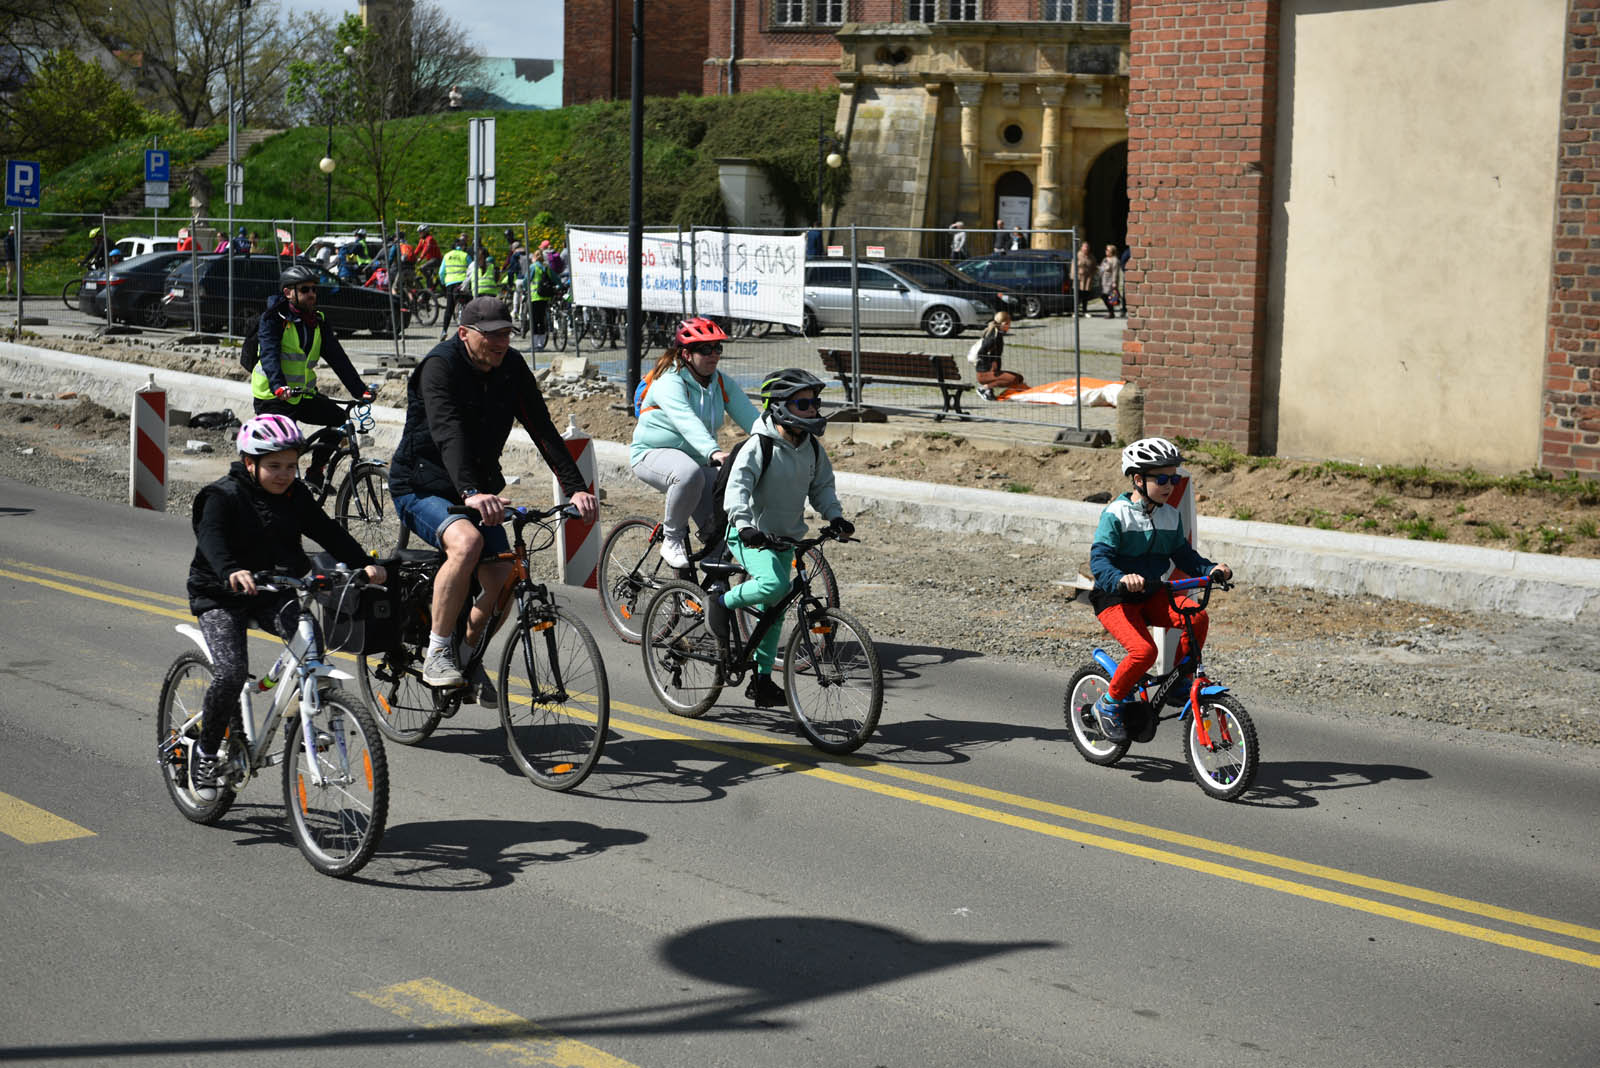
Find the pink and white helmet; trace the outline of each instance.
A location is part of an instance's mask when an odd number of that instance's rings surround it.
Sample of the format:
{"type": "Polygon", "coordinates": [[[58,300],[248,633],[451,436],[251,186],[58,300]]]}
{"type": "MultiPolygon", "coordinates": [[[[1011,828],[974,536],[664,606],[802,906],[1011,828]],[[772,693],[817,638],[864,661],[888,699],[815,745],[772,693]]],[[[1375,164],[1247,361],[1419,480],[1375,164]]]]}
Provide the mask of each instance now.
{"type": "Polygon", "coordinates": [[[237,435],[238,451],[243,455],[262,456],[285,450],[303,451],[307,445],[304,436],[295,422],[286,416],[275,414],[261,414],[245,420],[237,435]]]}

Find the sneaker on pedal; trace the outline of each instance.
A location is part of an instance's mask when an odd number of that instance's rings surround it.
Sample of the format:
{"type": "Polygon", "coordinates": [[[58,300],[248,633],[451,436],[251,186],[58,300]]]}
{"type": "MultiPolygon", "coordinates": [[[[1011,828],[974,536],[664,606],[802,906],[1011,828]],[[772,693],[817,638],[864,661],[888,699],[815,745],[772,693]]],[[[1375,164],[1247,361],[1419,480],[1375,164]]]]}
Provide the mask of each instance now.
{"type": "Polygon", "coordinates": [[[760,708],[782,707],[787,705],[787,699],[784,690],[773,681],[770,675],[762,674],[755,674],[746,688],[745,696],[760,708]]]}
{"type": "Polygon", "coordinates": [[[425,685],[438,688],[458,688],[465,685],[466,680],[460,669],[453,651],[447,646],[430,652],[425,659],[422,671],[422,680],[425,685]]]}
{"type": "Polygon", "coordinates": [[[670,567],[680,569],[687,567],[689,562],[689,556],[687,546],[684,538],[667,536],[661,545],[660,554],[663,561],[670,567]]]}
{"type": "Polygon", "coordinates": [[[222,783],[222,761],[219,755],[205,753],[197,742],[190,753],[190,783],[193,793],[199,800],[207,802],[217,800],[218,788],[222,783]]]}
{"type": "Polygon", "coordinates": [[[484,664],[480,662],[472,668],[466,685],[461,696],[461,704],[477,703],[490,708],[497,708],[499,703],[499,693],[489,677],[484,664]]]}
{"type": "Polygon", "coordinates": [[[1098,698],[1092,707],[1106,740],[1119,744],[1128,740],[1128,734],[1121,712],[1124,702],[1112,700],[1107,693],[1098,698]]]}

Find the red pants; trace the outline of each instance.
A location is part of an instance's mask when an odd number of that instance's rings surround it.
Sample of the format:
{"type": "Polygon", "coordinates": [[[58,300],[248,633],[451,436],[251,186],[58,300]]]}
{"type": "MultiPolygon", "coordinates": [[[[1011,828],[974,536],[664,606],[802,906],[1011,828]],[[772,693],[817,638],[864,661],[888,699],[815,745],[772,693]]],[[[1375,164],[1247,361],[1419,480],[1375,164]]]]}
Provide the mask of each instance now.
{"type": "MultiPolygon", "coordinates": [[[[1109,684],[1108,695],[1114,700],[1122,700],[1128,697],[1138,682],[1156,662],[1157,650],[1147,628],[1151,626],[1182,627],[1183,618],[1173,606],[1170,593],[1164,590],[1142,602],[1118,604],[1105,609],[1097,617],[1106,630],[1127,650],[1109,684]]],[[[1208,615],[1202,610],[1193,617],[1195,636],[1203,648],[1208,628],[1208,615]]],[[[1190,653],[1188,637],[1185,633],[1180,640],[1179,657],[1190,653]]],[[[1186,605],[1194,603],[1185,598],[1179,598],[1186,605]]]]}

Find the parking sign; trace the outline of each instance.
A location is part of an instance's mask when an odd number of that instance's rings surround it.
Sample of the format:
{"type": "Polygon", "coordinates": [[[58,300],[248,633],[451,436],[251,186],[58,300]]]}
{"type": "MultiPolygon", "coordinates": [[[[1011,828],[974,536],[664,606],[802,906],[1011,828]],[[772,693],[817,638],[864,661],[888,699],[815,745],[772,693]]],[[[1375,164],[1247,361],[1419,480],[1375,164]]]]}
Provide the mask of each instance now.
{"type": "Polygon", "coordinates": [[[168,182],[170,178],[170,153],[165,150],[145,150],[145,182],[168,182]]]}
{"type": "Polygon", "coordinates": [[[7,160],[5,186],[5,203],[6,207],[38,208],[41,182],[41,170],[39,162],[7,160]]]}

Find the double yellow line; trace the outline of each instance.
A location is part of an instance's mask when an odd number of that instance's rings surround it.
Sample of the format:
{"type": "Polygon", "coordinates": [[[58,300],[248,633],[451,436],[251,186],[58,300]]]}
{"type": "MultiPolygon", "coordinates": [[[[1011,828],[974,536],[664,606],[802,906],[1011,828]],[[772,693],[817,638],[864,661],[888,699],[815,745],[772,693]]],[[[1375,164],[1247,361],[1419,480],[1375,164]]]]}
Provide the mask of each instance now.
{"type": "MultiPolygon", "coordinates": [[[[827,759],[817,754],[815,763],[770,754],[771,735],[711,721],[687,721],[659,711],[614,700],[612,726],[644,736],[676,742],[707,752],[979,820],[1129,856],[1588,967],[1600,969],[1600,953],[1516,932],[1514,928],[1600,945],[1598,929],[1119,818],[857,757],[827,759]],[[1500,924],[1502,928],[1423,911],[1408,902],[1500,924]],[[1335,887],[1350,887],[1389,899],[1361,896],[1335,887]],[[689,722],[699,734],[683,733],[689,722]]],[[[0,559],[0,576],[126,607],[188,620],[185,600],[103,582],[95,590],[65,580],[81,580],[81,575],[0,559]]]]}

